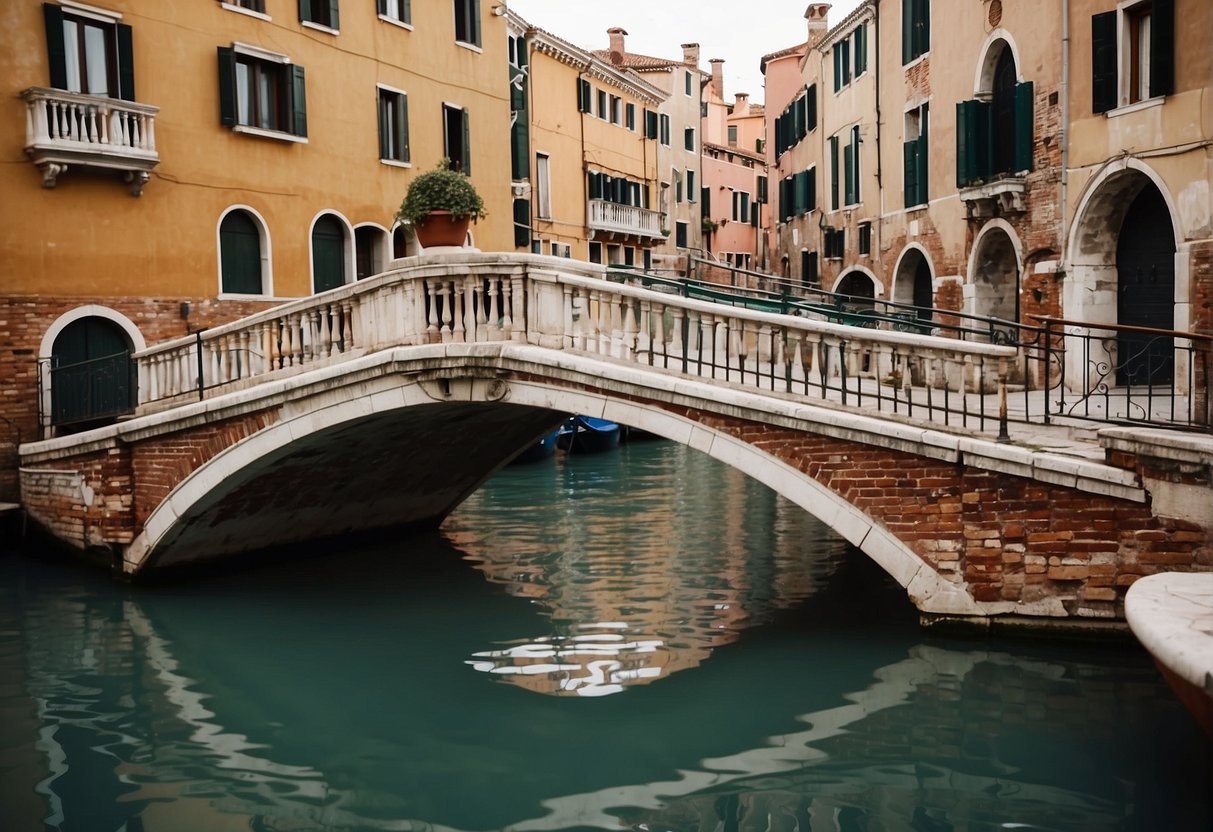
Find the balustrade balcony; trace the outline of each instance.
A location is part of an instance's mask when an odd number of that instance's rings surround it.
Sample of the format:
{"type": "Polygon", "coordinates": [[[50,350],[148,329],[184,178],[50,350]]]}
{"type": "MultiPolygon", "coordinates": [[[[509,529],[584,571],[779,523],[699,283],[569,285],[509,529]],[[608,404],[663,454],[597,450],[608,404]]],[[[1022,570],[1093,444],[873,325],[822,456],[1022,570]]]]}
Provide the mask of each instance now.
{"type": "Polygon", "coordinates": [[[28,88],[21,94],[26,104],[26,153],[43,174],[43,187],[55,188],[58,176],[73,165],[123,171],[132,195],[139,196],[159,158],[155,142],[154,122],[158,107],[114,98],[87,95],[49,88],[28,88]]]}
{"type": "Polygon", "coordinates": [[[634,206],[596,199],[591,199],[588,203],[588,226],[591,231],[607,232],[612,234],[631,235],[655,238],[662,238],[666,236],[661,227],[662,213],[634,206]]]}

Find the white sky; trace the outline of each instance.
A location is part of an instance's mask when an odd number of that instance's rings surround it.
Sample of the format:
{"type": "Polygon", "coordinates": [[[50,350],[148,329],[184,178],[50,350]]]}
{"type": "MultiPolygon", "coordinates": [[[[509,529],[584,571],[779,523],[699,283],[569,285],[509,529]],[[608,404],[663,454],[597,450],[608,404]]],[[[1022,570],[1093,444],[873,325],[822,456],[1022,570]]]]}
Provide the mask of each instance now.
{"type": "MultiPolygon", "coordinates": [[[[709,59],[724,58],[724,93],[727,102],[738,92],[749,93],[752,102],[764,102],[763,77],[758,67],[762,56],[805,41],[808,28],[803,16],[810,0],[646,0],[507,0],[507,5],[531,23],[585,49],[607,49],[608,43],[607,29],[619,25],[627,31],[626,51],[670,59],[682,57],[681,43],[698,42],[701,47],[701,70],[710,71],[709,59]]],[[[829,26],[835,25],[857,6],[860,0],[836,0],[829,11],[829,26]]]]}

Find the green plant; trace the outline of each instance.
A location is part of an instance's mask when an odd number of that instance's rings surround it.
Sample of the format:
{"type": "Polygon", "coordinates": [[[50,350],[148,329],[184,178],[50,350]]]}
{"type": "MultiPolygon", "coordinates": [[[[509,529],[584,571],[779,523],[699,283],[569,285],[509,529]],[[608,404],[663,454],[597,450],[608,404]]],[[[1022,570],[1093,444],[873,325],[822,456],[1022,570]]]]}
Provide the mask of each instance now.
{"type": "Polygon", "coordinates": [[[470,218],[474,220],[486,215],[484,204],[469,177],[450,168],[450,159],[443,158],[434,169],[422,173],[411,181],[396,218],[416,225],[422,222],[427,215],[435,211],[447,211],[456,219],[470,218]]]}
{"type": "Polygon", "coordinates": [[[706,233],[710,233],[716,231],[719,227],[719,223],[709,217],[704,216],[702,220],[702,230],[706,233]]]}

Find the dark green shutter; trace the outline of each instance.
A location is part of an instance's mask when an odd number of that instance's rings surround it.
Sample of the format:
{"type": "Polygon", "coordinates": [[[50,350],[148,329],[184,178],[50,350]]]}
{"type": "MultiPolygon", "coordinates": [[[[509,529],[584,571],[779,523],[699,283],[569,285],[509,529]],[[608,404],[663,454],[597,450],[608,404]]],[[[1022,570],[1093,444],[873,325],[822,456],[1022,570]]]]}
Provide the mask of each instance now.
{"type": "Polygon", "coordinates": [[[926,53],[930,50],[930,6],[931,0],[918,0],[919,9],[918,24],[917,50],[919,55],[926,53]]]}
{"type": "Polygon", "coordinates": [[[291,93],[292,115],[291,133],[301,137],[307,137],[307,123],[304,67],[299,65],[291,65],[291,93]]]}
{"type": "MultiPolygon", "coordinates": [[[[987,102],[976,100],[957,102],[957,183],[959,187],[966,187],[985,179],[989,176],[992,165],[991,107],[987,102]]],[[[1031,139],[1029,135],[1028,148],[1030,153],[1031,139]]]]}
{"type": "Polygon", "coordinates": [[[843,149],[844,179],[844,204],[848,205],[856,203],[855,195],[854,164],[855,146],[849,142],[843,149]]]}
{"type": "Polygon", "coordinates": [[[866,24],[861,24],[857,29],[855,33],[855,72],[857,76],[867,70],[867,45],[866,24]]]}
{"type": "Polygon", "coordinates": [[[517,180],[523,180],[529,178],[529,125],[524,113],[520,113],[511,129],[512,161],[512,179],[517,180]]]}
{"type": "Polygon", "coordinates": [[[311,12],[311,0],[299,0],[298,7],[299,17],[300,21],[312,21],[313,19],[311,12]]]}
{"type": "Polygon", "coordinates": [[[928,134],[924,125],[923,132],[915,142],[916,148],[916,166],[917,184],[916,191],[919,203],[925,204],[929,202],[928,179],[929,164],[928,151],[928,134]]]}
{"type": "Polygon", "coordinates": [[[852,64],[850,52],[850,39],[844,39],[838,46],[841,50],[842,56],[841,60],[842,64],[842,75],[844,85],[850,83],[851,79],[851,70],[852,64]]]}
{"type": "Polygon", "coordinates": [[[221,291],[225,293],[258,294],[262,293],[261,276],[260,237],[257,227],[245,212],[236,209],[225,216],[220,226],[221,291]]]}
{"type": "Polygon", "coordinates": [[[526,109],[526,102],[525,75],[519,71],[516,75],[511,68],[510,95],[511,109],[517,112],[522,111],[526,109]]]}
{"type": "Polygon", "coordinates": [[[408,96],[402,94],[400,97],[400,106],[398,109],[398,134],[400,143],[403,154],[401,161],[408,162],[411,160],[411,155],[409,139],[408,106],[408,96]]]}
{"type": "Polygon", "coordinates": [[[379,90],[377,103],[379,140],[379,159],[393,159],[389,137],[389,117],[391,108],[387,106],[384,90],[379,90]]]}
{"type": "Polygon", "coordinates": [[[119,97],[129,101],[135,101],[134,71],[133,58],[133,42],[132,27],[124,24],[116,24],[118,67],[119,97]]]}
{"type": "Polygon", "coordinates": [[[411,24],[411,0],[404,0],[404,22],[411,24]]]}
{"type": "Polygon", "coordinates": [[[1117,12],[1113,11],[1092,16],[1092,109],[1094,113],[1102,113],[1117,107],[1118,93],[1117,17],[1117,12]]]}
{"type": "Polygon", "coordinates": [[[515,247],[524,248],[529,246],[531,242],[530,215],[530,200],[518,198],[513,200],[514,240],[515,247]]]}
{"type": "Polygon", "coordinates": [[[1015,85],[1015,172],[1033,170],[1034,121],[1033,116],[1034,109],[1033,82],[1029,81],[1015,85]]]}
{"type": "Polygon", "coordinates": [[[833,89],[836,93],[840,91],[842,84],[842,63],[841,44],[836,44],[833,48],[833,89]]]}
{"type": "MultiPolygon", "coordinates": [[[[904,201],[907,208],[920,204],[922,201],[918,193],[919,177],[917,168],[918,154],[918,143],[916,139],[903,143],[903,156],[904,162],[903,169],[904,201]]],[[[962,163],[958,154],[958,179],[961,175],[960,170],[962,163]]],[[[960,145],[958,140],[958,151],[960,145]]],[[[958,126],[958,136],[960,132],[958,126]]]]}
{"type": "Polygon", "coordinates": [[[839,204],[838,147],[838,137],[834,136],[829,139],[830,152],[831,192],[831,210],[838,210],[839,204]]]}
{"type": "Polygon", "coordinates": [[[810,168],[806,171],[807,179],[807,188],[806,211],[814,211],[817,207],[816,171],[815,166],[810,168]]]}
{"type": "Polygon", "coordinates": [[[468,109],[464,108],[462,112],[462,172],[467,176],[471,177],[471,160],[470,129],[470,117],[468,109]]]}
{"type": "MultiPolygon", "coordinates": [[[[471,43],[477,46],[481,46],[480,13],[480,5],[479,0],[467,0],[469,17],[469,30],[471,37],[471,43]]],[[[333,0],[334,4],[337,1],[333,0]]]]}
{"type": "Polygon", "coordinates": [[[328,0],[329,12],[329,26],[333,29],[339,29],[339,0],[328,0]]]}
{"type": "Polygon", "coordinates": [[[591,111],[592,105],[592,94],[590,85],[588,81],[578,77],[578,106],[579,112],[586,113],[591,111]]]}
{"type": "Polygon", "coordinates": [[[657,112],[646,109],[643,111],[645,126],[645,138],[655,140],[658,138],[658,125],[657,112]]]}
{"type": "MultiPolygon", "coordinates": [[[[1150,70],[1149,97],[1170,95],[1174,92],[1174,36],[1175,21],[1174,0],[1153,0],[1150,31],[1150,49],[1149,62],[1150,70]]],[[[1206,50],[1209,43],[1206,39],[1206,50]]]]}
{"type": "Polygon", "coordinates": [[[853,170],[852,177],[853,182],[852,197],[852,203],[859,203],[861,200],[861,164],[860,153],[861,147],[860,130],[858,125],[852,127],[851,135],[852,157],[851,161],[853,170]]]}
{"type": "Polygon", "coordinates": [[[817,89],[815,83],[808,88],[806,95],[807,109],[807,130],[811,131],[817,128],[817,89]]]}
{"type": "Polygon", "coordinates": [[[711,195],[711,191],[710,187],[705,186],[701,188],[701,214],[705,217],[710,217],[711,208],[710,203],[711,195]]]}
{"type": "Polygon", "coordinates": [[[377,13],[380,15],[387,16],[387,0],[377,0],[377,13]]]}
{"type": "Polygon", "coordinates": [[[43,4],[50,74],[50,87],[58,89],[67,89],[67,79],[62,8],[58,5],[47,3],[43,4]]]}
{"type": "Polygon", "coordinates": [[[902,59],[903,65],[909,63],[915,56],[913,50],[914,45],[913,30],[913,11],[916,0],[902,0],[901,6],[902,26],[902,59]]]}
{"type": "Polygon", "coordinates": [[[764,175],[757,176],[757,182],[758,202],[765,204],[768,202],[768,177],[764,175]]]}
{"type": "Polygon", "coordinates": [[[220,120],[223,125],[231,126],[236,124],[236,95],[234,75],[234,54],[232,49],[227,47],[218,47],[218,85],[220,108],[220,120]]]}

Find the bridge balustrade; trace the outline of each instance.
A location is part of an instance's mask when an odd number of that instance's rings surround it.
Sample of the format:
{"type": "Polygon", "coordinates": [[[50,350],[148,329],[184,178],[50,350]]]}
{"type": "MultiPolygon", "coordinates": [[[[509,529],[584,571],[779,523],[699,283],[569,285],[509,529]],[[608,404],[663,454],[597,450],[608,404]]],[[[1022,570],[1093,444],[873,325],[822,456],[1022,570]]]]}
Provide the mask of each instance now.
{"type": "Polygon", "coordinates": [[[846,405],[978,423],[998,418],[997,388],[964,393],[961,380],[974,376],[1003,377],[1016,352],[1013,347],[960,341],[909,332],[872,329],[721,304],[607,280],[602,266],[542,256],[469,254],[411,257],[389,272],[137,352],[140,407],[145,411],[328,365],[389,347],[441,343],[523,342],[552,349],[580,351],[612,360],[769,391],[830,400],[846,405]]]}

